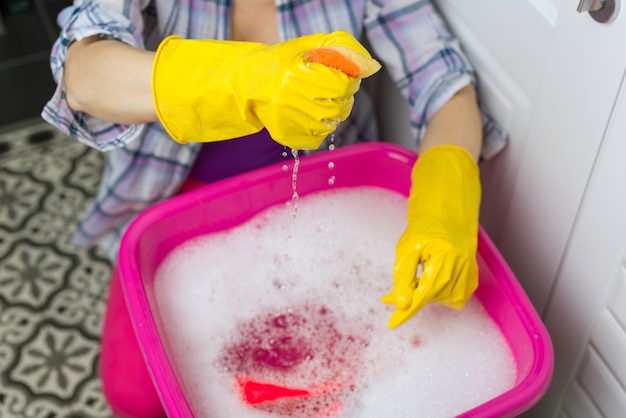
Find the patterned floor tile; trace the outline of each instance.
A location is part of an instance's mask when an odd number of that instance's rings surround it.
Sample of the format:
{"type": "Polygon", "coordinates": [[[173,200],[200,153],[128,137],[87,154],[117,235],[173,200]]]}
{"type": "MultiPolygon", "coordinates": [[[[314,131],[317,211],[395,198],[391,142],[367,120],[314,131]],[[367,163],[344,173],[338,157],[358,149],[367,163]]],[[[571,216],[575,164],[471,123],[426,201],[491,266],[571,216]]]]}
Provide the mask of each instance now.
{"type": "Polygon", "coordinates": [[[71,242],[71,234],[78,218],[95,195],[106,156],[68,138],[43,122],[36,122],[0,132],[0,418],[51,418],[80,417],[111,418],[111,413],[103,397],[97,371],[99,341],[111,267],[105,255],[101,251],[76,248],[71,242]]]}
{"type": "Polygon", "coordinates": [[[94,364],[98,350],[98,342],[87,338],[76,329],[61,329],[49,323],[39,328],[37,332],[30,341],[20,347],[19,360],[9,372],[9,377],[13,382],[22,384],[28,387],[35,396],[52,396],[64,401],[70,400],[74,397],[79,386],[94,375],[94,364]]]}
{"type": "Polygon", "coordinates": [[[39,204],[43,199],[46,194],[50,192],[51,188],[48,184],[39,181],[32,178],[27,174],[22,174],[16,173],[3,166],[0,171],[1,175],[0,180],[0,225],[8,229],[19,230],[27,218],[37,212],[39,208],[39,204]]]}
{"type": "Polygon", "coordinates": [[[2,261],[0,268],[0,296],[14,304],[22,304],[38,309],[42,308],[52,296],[65,286],[65,279],[68,273],[73,266],[74,260],[70,257],[57,252],[50,246],[34,246],[25,241],[16,243],[12,250],[2,261]]]}

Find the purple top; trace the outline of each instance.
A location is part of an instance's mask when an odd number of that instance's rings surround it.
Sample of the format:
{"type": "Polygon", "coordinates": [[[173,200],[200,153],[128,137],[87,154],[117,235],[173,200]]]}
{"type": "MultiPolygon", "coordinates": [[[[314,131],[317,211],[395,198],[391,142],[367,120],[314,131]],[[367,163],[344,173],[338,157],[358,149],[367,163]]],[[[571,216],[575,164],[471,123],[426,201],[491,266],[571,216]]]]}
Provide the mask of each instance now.
{"type": "Polygon", "coordinates": [[[209,183],[271,164],[294,159],[290,149],[274,141],[265,128],[259,132],[251,135],[229,140],[204,143],[195,161],[190,173],[190,178],[209,183]]]}

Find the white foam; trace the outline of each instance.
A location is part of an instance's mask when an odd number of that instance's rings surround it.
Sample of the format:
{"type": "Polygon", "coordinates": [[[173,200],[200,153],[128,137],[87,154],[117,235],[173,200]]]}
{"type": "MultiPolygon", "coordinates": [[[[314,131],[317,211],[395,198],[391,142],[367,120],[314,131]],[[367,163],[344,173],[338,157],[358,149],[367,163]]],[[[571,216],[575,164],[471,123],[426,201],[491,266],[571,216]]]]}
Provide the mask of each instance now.
{"type": "Polygon", "coordinates": [[[196,417],[257,417],[276,416],[307,417],[322,416],[340,402],[343,406],[332,417],[450,417],[468,410],[514,387],[515,363],[505,340],[478,300],[473,298],[461,313],[431,304],[404,325],[392,331],[385,326],[393,309],[378,301],[390,288],[395,245],[406,223],[406,199],[387,190],[364,187],[302,196],[296,216],[283,204],[269,209],[238,228],[190,240],[171,253],[158,270],[155,282],[155,295],[168,349],[196,417]],[[253,407],[242,402],[236,378],[245,375],[258,381],[298,388],[323,387],[332,382],[332,390],[313,396],[268,402],[253,407]],[[279,350],[278,361],[272,355],[277,340],[286,336],[290,337],[279,350]],[[293,362],[293,367],[271,367],[276,362],[293,362]],[[276,327],[276,318],[290,323],[276,327]]]}

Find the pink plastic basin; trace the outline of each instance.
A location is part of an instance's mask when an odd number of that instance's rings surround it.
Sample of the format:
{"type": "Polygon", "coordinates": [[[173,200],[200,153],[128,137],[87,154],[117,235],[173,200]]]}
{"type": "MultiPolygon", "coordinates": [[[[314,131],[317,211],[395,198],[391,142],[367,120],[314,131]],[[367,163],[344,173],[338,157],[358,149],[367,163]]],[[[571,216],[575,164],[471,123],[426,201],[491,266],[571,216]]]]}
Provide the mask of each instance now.
{"type": "MultiPolygon", "coordinates": [[[[169,359],[159,333],[159,321],[155,306],[153,280],[157,268],[170,251],[180,244],[196,236],[229,229],[244,222],[268,207],[289,201],[292,193],[291,174],[292,162],[287,172],[283,170],[282,164],[267,167],[206,186],[171,199],[147,210],[130,226],[121,243],[119,265],[124,291],[135,330],[153,379],[169,418],[193,416],[169,359]]],[[[520,285],[493,243],[481,227],[479,234],[477,257],[480,271],[480,283],[476,294],[488,313],[499,326],[513,353],[517,369],[515,387],[459,416],[463,417],[495,417],[516,416],[534,406],[547,390],[553,372],[553,349],[547,331],[520,285]]],[[[411,169],[417,157],[414,153],[395,145],[382,143],[356,145],[307,157],[301,159],[296,191],[302,196],[329,188],[376,186],[408,195],[411,169]],[[334,185],[328,186],[329,171],[328,164],[332,160],[335,164],[332,174],[336,177],[334,185]]]]}

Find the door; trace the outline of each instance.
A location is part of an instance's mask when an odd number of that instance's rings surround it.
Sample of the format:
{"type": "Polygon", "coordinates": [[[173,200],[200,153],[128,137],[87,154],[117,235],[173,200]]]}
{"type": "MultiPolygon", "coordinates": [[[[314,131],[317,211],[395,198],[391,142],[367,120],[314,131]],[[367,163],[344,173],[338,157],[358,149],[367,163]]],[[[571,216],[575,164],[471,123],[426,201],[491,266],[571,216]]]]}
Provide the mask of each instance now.
{"type": "MultiPolygon", "coordinates": [[[[555,346],[555,372],[553,382],[546,396],[529,416],[552,417],[560,414],[563,399],[581,360],[595,320],[614,276],[610,271],[619,264],[619,257],[607,265],[607,254],[622,254],[621,243],[626,236],[621,220],[615,223],[617,239],[607,242],[585,241],[598,235],[584,234],[584,222],[590,219],[585,199],[594,174],[598,172],[609,123],[626,69],[626,22],[622,12],[609,24],[599,24],[586,13],[577,13],[578,1],[544,0],[501,1],[497,0],[440,0],[436,3],[479,72],[479,88],[485,104],[510,134],[509,147],[497,158],[482,165],[483,199],[481,222],[503,254],[545,321],[555,346]],[[572,274],[584,263],[598,266],[593,277],[572,274]],[[611,246],[600,251],[587,252],[588,257],[572,259],[585,246],[611,246]]],[[[610,216],[611,212],[594,216],[610,216]]]]}
{"type": "MultiPolygon", "coordinates": [[[[558,362],[561,372],[555,381],[555,388],[571,382],[564,399],[562,416],[572,418],[602,417],[619,418],[626,416],[626,189],[626,87],[622,81],[621,91],[604,136],[565,252],[557,275],[551,297],[544,314],[544,321],[558,345],[558,362]],[[581,323],[586,327],[571,327],[566,325],[581,323]],[[593,323],[592,329],[587,328],[593,323]]],[[[535,410],[544,411],[559,393],[553,391],[535,410]]]]}

